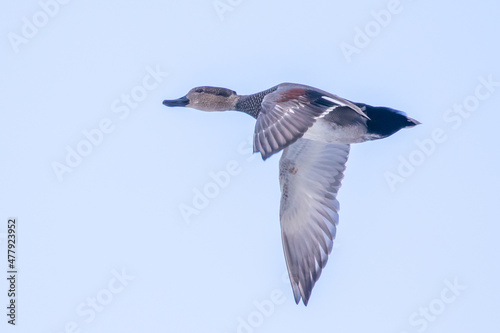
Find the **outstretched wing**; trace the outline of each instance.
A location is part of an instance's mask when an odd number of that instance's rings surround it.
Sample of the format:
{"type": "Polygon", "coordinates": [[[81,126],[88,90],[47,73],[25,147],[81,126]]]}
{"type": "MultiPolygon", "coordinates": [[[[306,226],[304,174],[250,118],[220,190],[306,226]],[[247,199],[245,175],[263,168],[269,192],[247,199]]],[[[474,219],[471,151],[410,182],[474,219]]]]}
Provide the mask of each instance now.
{"type": "Polygon", "coordinates": [[[277,90],[265,96],[262,102],[262,107],[257,120],[254,135],[254,152],[260,152],[264,160],[298,140],[314,123],[319,118],[323,117],[337,107],[347,107],[355,111],[364,117],[368,118],[359,107],[351,102],[332,94],[308,86],[289,83],[284,83],[279,85],[277,90]]]}
{"type": "Polygon", "coordinates": [[[280,160],[280,182],[282,195],[280,213],[283,247],[289,275],[296,303],[302,298],[306,306],[313,287],[320,276],[322,269],[326,264],[332,248],[338,222],[339,204],[336,197],[339,190],[350,148],[349,144],[327,144],[302,138],[286,148],[280,160]]]}

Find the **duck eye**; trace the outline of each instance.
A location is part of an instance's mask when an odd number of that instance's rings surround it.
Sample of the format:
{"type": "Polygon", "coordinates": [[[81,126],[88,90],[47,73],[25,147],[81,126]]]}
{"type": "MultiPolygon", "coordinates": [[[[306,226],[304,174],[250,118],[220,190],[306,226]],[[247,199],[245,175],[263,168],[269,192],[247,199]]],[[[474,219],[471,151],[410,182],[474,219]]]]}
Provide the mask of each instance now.
{"type": "Polygon", "coordinates": [[[195,89],[195,92],[198,93],[202,93],[203,91],[203,89],[202,88],[199,88],[195,89]]]}

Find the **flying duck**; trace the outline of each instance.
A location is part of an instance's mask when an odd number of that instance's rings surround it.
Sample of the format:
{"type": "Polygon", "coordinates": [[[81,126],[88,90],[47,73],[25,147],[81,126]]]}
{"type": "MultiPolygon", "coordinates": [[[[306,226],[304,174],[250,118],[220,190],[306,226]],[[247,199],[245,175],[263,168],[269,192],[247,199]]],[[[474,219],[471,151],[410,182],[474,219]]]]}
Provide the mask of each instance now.
{"type": "Polygon", "coordinates": [[[284,150],[279,162],[281,195],[280,214],[282,241],[286,263],[295,301],[297,305],[301,299],[307,305],[314,285],[319,278],[331,252],[339,219],[339,203],[336,198],[342,179],[351,144],[388,137],[401,129],[415,126],[421,124],[400,111],[385,107],[376,107],[361,103],[355,103],[330,93],[306,85],[291,83],[283,83],[258,93],[249,95],[238,95],[235,91],[225,88],[205,86],[193,88],[183,97],[173,100],[164,100],[163,105],[171,107],[188,107],[203,111],[225,111],[232,110],[246,113],[257,119],[253,139],[254,152],[259,152],[264,160],[276,153],[284,150]]]}

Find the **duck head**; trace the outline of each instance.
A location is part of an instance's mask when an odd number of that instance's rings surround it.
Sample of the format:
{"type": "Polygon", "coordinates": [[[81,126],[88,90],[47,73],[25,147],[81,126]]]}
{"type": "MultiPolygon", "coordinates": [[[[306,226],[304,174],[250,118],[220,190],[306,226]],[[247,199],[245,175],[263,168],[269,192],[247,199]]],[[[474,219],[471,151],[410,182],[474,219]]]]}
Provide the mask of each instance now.
{"type": "Polygon", "coordinates": [[[163,105],[170,107],[188,107],[203,111],[219,111],[234,110],[239,97],[235,91],[229,89],[217,87],[204,86],[202,87],[197,87],[192,89],[183,97],[173,100],[163,100],[163,105]]]}

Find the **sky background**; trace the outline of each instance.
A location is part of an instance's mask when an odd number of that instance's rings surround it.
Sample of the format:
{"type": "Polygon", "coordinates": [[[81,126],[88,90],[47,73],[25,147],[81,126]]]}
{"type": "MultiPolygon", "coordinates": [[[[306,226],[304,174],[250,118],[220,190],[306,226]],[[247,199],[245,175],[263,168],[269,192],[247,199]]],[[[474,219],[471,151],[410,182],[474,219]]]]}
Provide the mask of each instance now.
{"type": "Polygon", "coordinates": [[[1,4],[0,77],[0,267],[6,275],[6,234],[8,217],[18,217],[18,270],[17,326],[7,324],[7,281],[0,283],[1,332],[316,332],[497,332],[500,324],[500,286],[498,196],[500,160],[498,135],[500,92],[499,2],[487,0],[465,6],[451,0],[305,1],[232,0],[64,2],[28,0],[1,4]],[[206,113],[190,109],[164,108],[161,100],[181,97],[192,87],[203,85],[223,86],[248,95],[283,82],[296,82],[317,87],[354,101],[397,108],[423,123],[418,127],[400,131],[388,139],[353,145],[339,197],[341,212],[335,247],[306,307],[294,303],[280,243],[278,154],[265,162],[251,152],[249,141],[256,121],[241,112],[206,113]],[[206,201],[196,194],[208,191],[206,201]]]}

